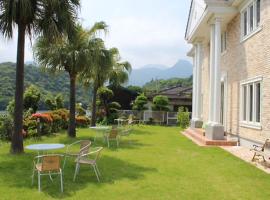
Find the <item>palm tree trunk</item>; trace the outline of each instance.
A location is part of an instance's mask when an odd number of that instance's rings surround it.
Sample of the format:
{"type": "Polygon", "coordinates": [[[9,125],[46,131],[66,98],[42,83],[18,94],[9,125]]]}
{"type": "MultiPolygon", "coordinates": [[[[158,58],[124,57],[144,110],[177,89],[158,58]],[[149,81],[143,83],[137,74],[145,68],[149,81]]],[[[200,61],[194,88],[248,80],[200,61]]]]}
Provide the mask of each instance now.
{"type": "Polygon", "coordinates": [[[68,133],[69,137],[76,137],[76,126],[75,113],[76,95],[76,75],[72,74],[70,74],[70,106],[69,111],[70,109],[69,126],[68,133]]]}
{"type": "Polygon", "coordinates": [[[98,88],[95,86],[93,91],[93,95],[92,108],[92,115],[91,122],[91,126],[96,126],[96,107],[97,93],[98,88]]]}
{"type": "Polygon", "coordinates": [[[24,63],[25,35],[25,29],[26,29],[25,25],[19,23],[18,28],[18,34],[17,53],[16,74],[16,81],[15,100],[14,121],[14,129],[12,137],[11,149],[11,153],[16,154],[22,153],[24,152],[23,143],[23,137],[22,133],[23,127],[23,103],[24,81],[24,63]]]}

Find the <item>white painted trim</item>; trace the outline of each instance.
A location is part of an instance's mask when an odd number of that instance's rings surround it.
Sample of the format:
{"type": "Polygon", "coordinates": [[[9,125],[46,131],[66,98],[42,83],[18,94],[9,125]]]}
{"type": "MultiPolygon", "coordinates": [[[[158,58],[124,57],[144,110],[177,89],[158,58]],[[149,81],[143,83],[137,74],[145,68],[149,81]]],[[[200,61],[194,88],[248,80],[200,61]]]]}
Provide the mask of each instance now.
{"type": "Polygon", "coordinates": [[[241,81],[240,84],[241,85],[247,84],[260,81],[263,81],[263,76],[257,76],[252,78],[251,78],[241,81]]]}
{"type": "MultiPolygon", "coordinates": [[[[244,42],[245,41],[254,35],[262,30],[262,26],[259,24],[257,24],[257,0],[250,0],[244,4],[246,5],[242,7],[240,11],[241,17],[241,32],[240,43],[244,42]],[[253,29],[251,32],[250,27],[250,7],[253,6],[253,29]],[[247,12],[247,35],[244,36],[244,12],[247,12]]],[[[261,12],[261,7],[260,9],[260,14],[261,12]]]]}
{"type": "Polygon", "coordinates": [[[239,110],[240,116],[239,120],[240,122],[240,126],[250,128],[261,130],[262,128],[262,112],[263,105],[262,107],[263,99],[263,95],[262,91],[263,85],[263,78],[262,76],[258,76],[253,78],[252,78],[240,82],[240,97],[239,110]],[[256,122],[256,83],[260,83],[260,122],[256,122]],[[245,107],[246,105],[246,117],[245,115],[246,121],[243,120],[243,97],[243,87],[246,86],[247,88],[247,101],[245,107]],[[249,95],[250,97],[250,92],[249,85],[253,84],[251,85],[253,85],[253,103],[252,107],[253,111],[252,110],[253,115],[252,117],[252,121],[248,120],[250,119],[249,113],[250,115],[250,107],[249,103],[250,100],[249,95]]]}
{"type": "Polygon", "coordinates": [[[241,121],[240,123],[240,127],[249,128],[258,130],[262,130],[262,127],[260,123],[252,123],[244,121],[241,121]]]}
{"type": "Polygon", "coordinates": [[[247,0],[249,1],[245,1],[241,4],[240,9],[241,14],[246,8],[247,10],[247,6],[248,8],[252,2],[257,1],[255,0],[247,0]]]}
{"type": "Polygon", "coordinates": [[[240,41],[240,43],[243,43],[244,42],[258,33],[263,29],[263,26],[259,26],[256,28],[250,33],[246,36],[243,37],[243,34],[240,41]]]}

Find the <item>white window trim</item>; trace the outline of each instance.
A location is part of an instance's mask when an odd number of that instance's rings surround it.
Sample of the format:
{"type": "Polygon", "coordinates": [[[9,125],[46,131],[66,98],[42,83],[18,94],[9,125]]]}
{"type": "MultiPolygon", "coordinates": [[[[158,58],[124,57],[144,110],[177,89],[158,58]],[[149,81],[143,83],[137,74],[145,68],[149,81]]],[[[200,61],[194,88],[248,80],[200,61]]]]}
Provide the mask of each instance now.
{"type": "Polygon", "coordinates": [[[257,24],[257,3],[256,5],[257,0],[248,0],[250,1],[246,2],[244,6],[240,9],[241,17],[241,37],[240,41],[241,43],[247,40],[262,30],[262,28],[263,28],[261,24],[257,24]],[[249,14],[250,16],[249,8],[251,5],[252,3],[253,5],[253,29],[254,30],[250,31],[250,23],[249,14]],[[244,35],[244,18],[243,16],[245,11],[247,11],[247,35],[244,35]]]}
{"type": "MultiPolygon", "coordinates": [[[[259,77],[256,77],[249,79],[240,82],[240,125],[242,127],[255,129],[260,130],[262,130],[262,124],[261,126],[262,120],[262,111],[263,93],[262,95],[263,80],[262,76],[257,76],[259,77]],[[251,84],[253,84],[253,111],[252,121],[249,121],[249,103],[250,99],[248,98],[247,97],[246,119],[244,122],[243,117],[243,86],[246,85],[247,85],[247,93],[251,92],[250,91],[248,86],[251,84]],[[254,87],[258,81],[260,84],[260,122],[256,122],[256,87],[254,87]]],[[[246,95],[249,96],[249,94],[246,95]]]]}

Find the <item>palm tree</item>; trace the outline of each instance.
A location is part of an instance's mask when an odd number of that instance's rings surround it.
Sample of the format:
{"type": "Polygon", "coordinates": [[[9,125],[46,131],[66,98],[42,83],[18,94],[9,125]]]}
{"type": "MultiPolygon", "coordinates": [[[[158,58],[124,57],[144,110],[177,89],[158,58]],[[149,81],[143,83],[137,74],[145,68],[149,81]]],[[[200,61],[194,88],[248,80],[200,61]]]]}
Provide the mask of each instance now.
{"type": "Polygon", "coordinates": [[[107,26],[104,22],[99,22],[94,25],[90,30],[85,30],[78,24],[72,37],[65,36],[48,45],[48,39],[44,37],[40,37],[37,42],[35,46],[35,56],[38,62],[44,67],[54,72],[57,71],[65,71],[69,74],[70,82],[70,103],[69,101],[70,111],[69,124],[68,135],[71,137],[76,137],[75,104],[76,106],[76,80],[78,75],[82,70],[91,71],[91,66],[92,66],[90,62],[95,55],[95,51],[88,46],[92,46],[92,38],[98,31],[105,30],[107,26]]]}
{"type": "Polygon", "coordinates": [[[61,34],[65,32],[72,33],[77,15],[77,9],[80,4],[80,0],[57,1],[45,0],[0,0],[0,32],[7,38],[12,38],[15,27],[18,29],[17,55],[16,74],[15,106],[14,119],[14,131],[12,136],[11,153],[23,153],[23,140],[22,136],[23,122],[23,101],[24,79],[24,61],[25,35],[27,34],[30,36],[41,34],[48,38],[53,39],[61,34]]]}
{"type": "Polygon", "coordinates": [[[99,88],[103,86],[107,82],[114,86],[118,86],[124,83],[128,80],[128,75],[131,71],[131,67],[130,63],[126,62],[120,62],[121,59],[117,48],[106,49],[103,42],[101,40],[100,44],[97,49],[97,58],[94,67],[90,73],[85,71],[81,74],[81,78],[84,84],[92,83],[93,85],[92,111],[91,127],[96,125],[96,108],[97,92],[99,88]]]}

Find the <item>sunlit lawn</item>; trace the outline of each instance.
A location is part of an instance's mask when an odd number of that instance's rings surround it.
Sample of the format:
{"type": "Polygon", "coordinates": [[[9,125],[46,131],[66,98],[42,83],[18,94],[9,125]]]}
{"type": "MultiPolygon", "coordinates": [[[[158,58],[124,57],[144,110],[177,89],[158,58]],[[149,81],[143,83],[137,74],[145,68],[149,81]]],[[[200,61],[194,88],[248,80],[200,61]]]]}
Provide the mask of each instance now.
{"type": "MultiPolygon", "coordinates": [[[[74,170],[74,163],[70,159],[64,171],[64,194],[60,192],[58,177],[54,177],[53,184],[46,175],[42,180],[42,191],[40,194],[37,189],[37,181],[31,187],[31,180],[32,160],[36,153],[26,150],[25,154],[21,156],[13,156],[9,154],[9,144],[2,144],[0,147],[0,199],[57,199],[61,198],[70,199],[94,199],[126,200],[139,199],[168,200],[207,199],[211,200],[216,199],[220,200],[224,199],[228,200],[269,199],[270,195],[270,176],[248,164],[231,155],[219,148],[203,148],[197,146],[183,136],[179,134],[180,129],[176,128],[153,126],[143,126],[139,127],[135,127],[133,133],[129,139],[123,139],[119,148],[104,149],[99,165],[102,176],[101,184],[97,182],[93,171],[89,166],[81,167],[80,173],[76,182],[72,181],[74,170]]],[[[44,137],[40,143],[63,143],[68,144],[75,140],[68,139],[64,133],[59,135],[50,137],[44,137]]],[[[80,129],[78,132],[78,139],[93,139],[94,132],[87,129],[80,129]]],[[[34,143],[34,140],[27,140],[26,144],[34,143]]],[[[100,140],[96,145],[104,145],[100,140]]]]}

